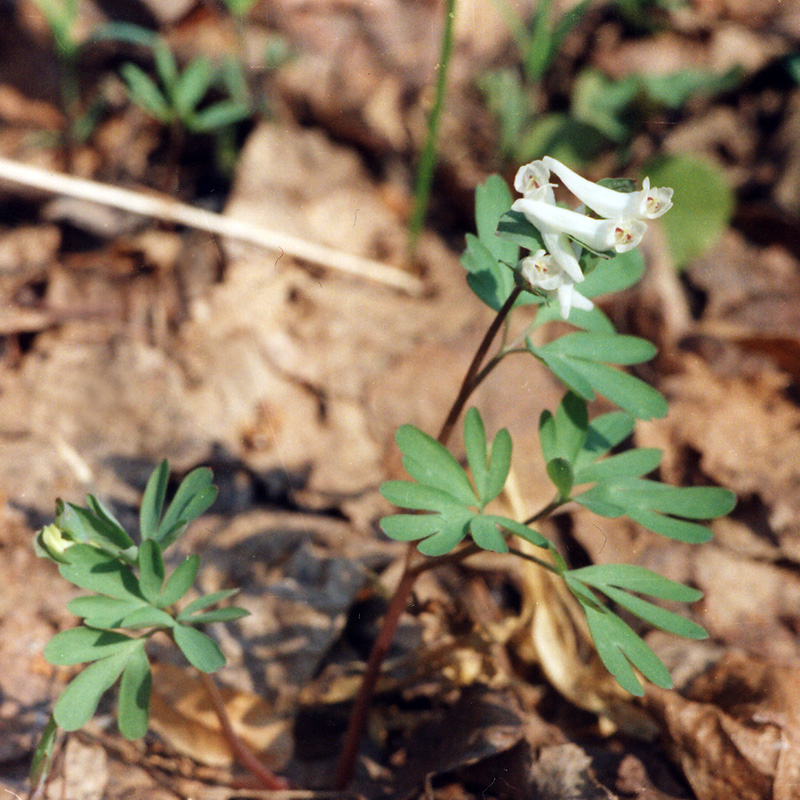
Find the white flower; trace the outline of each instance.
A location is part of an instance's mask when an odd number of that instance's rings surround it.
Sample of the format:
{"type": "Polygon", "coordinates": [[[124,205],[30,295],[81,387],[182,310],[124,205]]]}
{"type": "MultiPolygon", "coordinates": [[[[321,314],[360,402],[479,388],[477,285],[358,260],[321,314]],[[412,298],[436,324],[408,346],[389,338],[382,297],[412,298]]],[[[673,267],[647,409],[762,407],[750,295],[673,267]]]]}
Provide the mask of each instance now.
{"type": "MultiPolygon", "coordinates": [[[[516,200],[511,209],[522,213],[543,234],[559,233],[571,236],[592,250],[599,251],[614,250],[619,253],[629,251],[638,245],[646,229],[646,225],[642,220],[633,218],[597,219],[553,205],[546,201],[525,198],[516,200]]],[[[576,281],[580,279],[573,275],[576,281]]]]}
{"type": "Polygon", "coordinates": [[[552,197],[553,193],[549,181],[549,170],[541,160],[532,162],[521,167],[516,174],[513,187],[526,198],[539,199],[549,199],[548,195],[552,197]]]}
{"type": "Polygon", "coordinates": [[[543,250],[539,250],[534,255],[524,258],[520,263],[520,272],[531,287],[549,295],[555,292],[560,306],[560,312],[563,319],[568,319],[572,306],[586,311],[593,309],[593,303],[574,289],[575,282],[561,267],[560,263],[550,254],[543,250]]]}
{"type": "Polygon", "coordinates": [[[547,156],[541,161],[532,164],[540,164],[557,175],[568,189],[587,206],[603,217],[610,219],[653,219],[662,215],[672,207],[673,190],[669,188],[651,188],[649,178],[644,178],[642,190],[629,193],[616,191],[599,185],[584,178],[556,159],[547,156]]]}

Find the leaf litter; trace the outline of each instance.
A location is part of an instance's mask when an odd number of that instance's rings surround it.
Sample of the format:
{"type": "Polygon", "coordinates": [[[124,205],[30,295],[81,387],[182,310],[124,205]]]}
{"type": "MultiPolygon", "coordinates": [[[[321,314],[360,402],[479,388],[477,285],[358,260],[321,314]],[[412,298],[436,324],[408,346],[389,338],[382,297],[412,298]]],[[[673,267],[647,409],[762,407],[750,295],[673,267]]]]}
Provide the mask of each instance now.
{"type": "MultiPolygon", "coordinates": [[[[388,510],[375,491],[383,478],[401,477],[392,432],[406,421],[433,431],[440,408],[457,385],[485,319],[463,286],[457,254],[433,233],[423,240],[418,266],[432,290],[422,301],[308,268],[200,236],[154,230],[137,220],[107,220],[112,239],[81,208],[2,188],[4,208],[16,209],[0,231],[0,287],[4,305],[0,375],[3,581],[0,664],[3,781],[19,792],[24,763],[64,674],[39,658],[46,638],[73,623],[63,608],[70,592],[29,550],[29,530],[49,518],[55,496],[76,500],[89,488],[110,501],[129,524],[149,466],[168,456],[180,472],[210,462],[224,491],[219,512],[194,528],[185,545],[212,556],[199,581],[206,592],[239,584],[252,617],[214,631],[231,663],[223,676],[230,705],[276,710],[248,720],[260,737],[277,725],[288,772],[301,785],[324,787],[370,628],[401,550],[374,534],[373,522],[388,510]]],[[[719,68],[746,41],[750,83],[732,98],[704,101],[666,131],[668,149],[701,151],[722,166],[741,196],[736,228],[682,277],[692,312],[648,376],[670,397],[670,416],[640,427],[635,444],[665,449],[660,476],[669,482],[729,485],[741,498],[734,516],[714,523],[715,543],[698,549],[661,541],[631,524],[574,511],[555,518],[551,532],[576,559],[606,564],[620,555],[705,591],[693,614],[713,634],[714,646],[648,634],[649,643],[686,674],[674,693],[651,689],[640,705],[615,694],[584,656],[568,603],[524,569],[508,577],[486,564],[422,582],[404,623],[376,709],[359,790],[365,796],[484,797],[792,798],[800,784],[796,661],[800,585],[797,574],[797,242],[792,227],[800,202],[794,175],[797,89],[785,89],[777,102],[759,83],[796,26],[787,3],[748,8],[732,3],[699,3],[687,10],[675,40],[657,40],[650,56],[675,70],[690,56],[719,68]],[[695,45],[709,31],[708,52],[695,45]]],[[[256,9],[253,25],[277,28],[299,49],[298,59],[269,80],[286,116],[257,126],[246,141],[225,212],[401,266],[410,158],[424,135],[425,92],[436,61],[436,8],[430,4],[278,3],[256,9]]],[[[475,71],[491,65],[510,40],[491,2],[463,2],[451,105],[442,142],[437,219],[465,230],[473,186],[490,171],[492,126],[469,88],[475,71]]],[[[186,717],[122,757],[101,728],[68,739],[51,796],[181,796],[184,774],[204,776],[193,735],[195,766],[177,756],[195,722],[186,717]]],[[[102,121],[94,145],[77,148],[74,170],[88,177],[146,182],[158,174],[159,130],[135,112],[102,121]]],[[[1,154],[60,168],[58,152],[29,144],[30,131],[60,125],[52,94],[30,93],[22,54],[0,67],[1,154]]],[[[535,421],[561,394],[558,386],[515,367],[505,363],[500,389],[486,389],[487,428],[511,427],[520,453],[535,452],[535,421]]],[[[188,3],[152,4],[185,56],[215,40],[214,17],[188,3]]],[[[614,74],[649,54],[639,42],[617,49],[618,21],[606,19],[594,58],[614,74]]],[[[631,333],[652,328],[653,295],[637,291],[608,312],[631,333]]],[[[544,465],[518,457],[514,463],[524,503],[534,510],[543,503],[544,465]]],[[[4,8],[9,24],[42,41],[42,31],[4,8]]],[[[219,756],[214,791],[233,780],[219,756]]],[[[202,182],[185,168],[183,192],[202,182]]],[[[653,140],[637,140],[643,159],[653,140]]]]}

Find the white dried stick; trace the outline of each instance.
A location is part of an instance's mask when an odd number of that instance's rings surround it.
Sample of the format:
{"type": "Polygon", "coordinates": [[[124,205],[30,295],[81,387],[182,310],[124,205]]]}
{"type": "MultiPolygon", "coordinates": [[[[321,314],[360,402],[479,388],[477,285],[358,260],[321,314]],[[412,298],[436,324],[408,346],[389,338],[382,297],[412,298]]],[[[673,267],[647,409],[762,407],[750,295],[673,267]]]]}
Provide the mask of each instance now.
{"type": "Polygon", "coordinates": [[[208,232],[261,247],[276,253],[280,251],[292,257],[327,268],[361,277],[415,294],[422,293],[422,283],[418,278],[403,271],[366,258],[340,251],[293,236],[269,230],[262,227],[178,202],[168,197],[147,194],[46,170],[0,157],[0,179],[51,193],[84,200],[208,232]]]}

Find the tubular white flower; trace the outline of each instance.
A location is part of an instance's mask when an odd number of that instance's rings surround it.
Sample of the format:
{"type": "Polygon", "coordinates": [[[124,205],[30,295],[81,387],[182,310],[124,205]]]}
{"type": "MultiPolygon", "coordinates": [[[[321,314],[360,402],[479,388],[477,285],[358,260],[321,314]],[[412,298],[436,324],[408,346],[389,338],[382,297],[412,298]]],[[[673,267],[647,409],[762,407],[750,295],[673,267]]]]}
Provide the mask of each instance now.
{"type": "MultiPolygon", "coordinates": [[[[512,210],[521,212],[543,235],[556,233],[567,234],[591,249],[597,251],[614,250],[619,253],[628,251],[639,245],[647,225],[642,220],[630,218],[614,219],[594,219],[578,213],[564,209],[541,200],[523,198],[516,200],[512,206],[512,210]]],[[[553,254],[553,250],[545,238],[545,243],[553,254]]],[[[581,280],[573,275],[576,281],[581,280]]]]}
{"type": "Polygon", "coordinates": [[[593,303],[574,289],[575,282],[561,267],[558,261],[544,250],[539,250],[533,255],[523,259],[520,263],[520,271],[524,279],[530,284],[531,288],[537,289],[548,295],[556,294],[560,307],[560,313],[563,319],[567,320],[572,307],[587,310],[593,309],[593,303]]]}
{"type": "Polygon", "coordinates": [[[654,219],[662,215],[672,207],[673,190],[669,188],[651,188],[649,178],[644,178],[642,190],[629,193],[617,191],[597,184],[584,178],[554,158],[547,156],[540,163],[558,176],[566,187],[587,206],[603,217],[610,218],[654,219]]]}
{"type": "Polygon", "coordinates": [[[557,290],[563,283],[563,271],[552,256],[541,248],[534,254],[521,260],[520,265],[520,272],[532,287],[547,291],[557,290]]]}
{"type": "Polygon", "coordinates": [[[521,167],[516,174],[513,187],[526,198],[539,199],[547,199],[548,189],[550,189],[549,194],[552,195],[551,185],[549,182],[550,172],[541,160],[532,162],[521,167]]]}
{"type": "Polygon", "coordinates": [[[572,307],[587,311],[591,310],[594,306],[593,302],[581,294],[574,288],[574,284],[565,275],[565,280],[557,291],[560,308],[560,312],[563,319],[568,319],[570,311],[572,307]]]}

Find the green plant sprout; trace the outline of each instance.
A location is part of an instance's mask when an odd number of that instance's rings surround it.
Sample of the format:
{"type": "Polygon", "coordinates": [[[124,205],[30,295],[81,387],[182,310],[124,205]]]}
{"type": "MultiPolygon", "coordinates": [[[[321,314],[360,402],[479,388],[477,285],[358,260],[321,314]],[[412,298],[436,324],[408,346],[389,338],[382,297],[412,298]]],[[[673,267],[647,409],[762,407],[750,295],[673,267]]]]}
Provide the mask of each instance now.
{"type": "Polygon", "coordinates": [[[73,142],[78,139],[79,128],[83,127],[79,121],[80,111],[80,90],[78,60],[82,45],[77,30],[79,11],[79,0],[33,0],[45,19],[49,29],[60,66],[60,100],[65,122],[62,134],[62,146],[67,169],[71,166],[73,142]]]}
{"type": "Polygon", "coordinates": [[[201,110],[199,105],[209,92],[217,76],[216,71],[210,60],[202,56],[195,57],[181,73],[174,55],[166,43],[160,39],[152,46],[158,83],[139,67],[130,61],[122,66],[121,73],[127,85],[131,100],[165,125],[182,127],[193,133],[213,132],[244,119],[251,113],[248,104],[231,99],[221,100],[201,110]]]}
{"type": "MultiPolygon", "coordinates": [[[[656,534],[691,545],[706,542],[713,536],[704,522],[731,512],[736,500],[732,492],[713,486],[675,487],[654,479],[663,453],[653,448],[623,448],[639,419],[662,418],[668,411],[667,401],[655,388],[621,368],[653,359],[657,349],[643,338],[620,334],[593,299],[632,286],[643,276],[644,262],[636,250],[649,222],[673,208],[673,190],[621,179],[591,183],[551,156],[522,166],[515,177],[516,201],[500,176],[492,176],[476,190],[476,235],[469,235],[462,261],[470,289],[496,314],[478,348],[436,438],[411,425],[401,425],[395,436],[409,480],[390,480],[381,487],[382,495],[401,510],[380,520],[380,529],[392,539],[408,543],[403,573],[388,605],[354,701],[333,786],[341,792],[351,781],[381,667],[417,579],[426,571],[486,551],[524,558],[562,579],[584,612],[599,658],[621,686],[633,695],[643,695],[643,678],[668,689],[673,679],[659,657],[616,609],[670,633],[698,640],[708,635],[695,621],[651,601],[696,602],[702,593],[638,565],[604,564],[573,568],[536,525],[573,502],[604,518],[626,517],[656,534]],[[539,420],[539,443],[553,499],[522,521],[492,511],[491,504],[504,490],[512,464],[513,437],[503,428],[489,438],[479,409],[466,407],[472,394],[506,356],[523,353],[551,371],[566,387],[558,408],[544,411],[539,420]],[[466,467],[446,447],[462,414],[466,467]],[[566,209],[555,203],[554,177],[578,199],[581,210],[566,209]],[[512,337],[509,317],[521,306],[528,306],[524,329],[512,337]],[[589,404],[600,395],[619,408],[590,418],[589,404]],[[548,339],[532,331],[556,320],[548,339]],[[527,542],[534,552],[518,550],[514,536],[527,542]],[[499,346],[490,352],[502,328],[499,346]]],[[[156,633],[169,635],[191,664],[208,673],[225,663],[217,644],[194,626],[207,622],[233,620],[246,613],[239,608],[206,609],[234,593],[227,590],[206,595],[177,610],[197,574],[199,558],[190,555],[167,577],[162,553],[216,497],[209,470],[201,468],[187,475],[164,513],[168,469],[165,461],[153,473],[144,492],[140,517],[141,542],[138,546],[100,502],[90,495],[86,508],[58,502],[56,521],[37,534],[36,552],[57,562],[63,578],[95,594],[70,601],[68,609],[85,620],[79,627],[57,634],[44,649],[50,663],[68,665],[91,662],[61,693],[37,751],[31,775],[42,774],[58,728],[78,729],[93,715],[101,696],[119,679],[118,722],[123,735],[137,739],[147,731],[150,672],[145,643],[156,633]]],[[[279,779],[240,758],[267,789],[282,785],[279,779]]]]}
{"type": "Polygon", "coordinates": [[[225,658],[215,641],[198,628],[204,624],[236,620],[250,613],[236,606],[210,608],[238,593],[236,589],[218,591],[181,603],[194,584],[201,560],[196,554],[187,557],[167,576],[163,553],[176,542],[191,522],[210,508],[217,496],[210,469],[198,468],[185,477],[168,506],[164,509],[170,468],[165,460],[154,470],[145,488],[140,511],[140,542],[138,546],[106,506],[90,494],[85,507],[58,500],[55,521],[41,529],[33,544],[38,555],[57,563],[61,577],[92,594],[72,599],[66,608],[84,621],[79,626],[56,634],[45,647],[44,656],[52,665],[67,666],[89,663],[61,692],[33,761],[31,780],[40,779],[58,727],[68,732],[81,728],[94,714],[102,696],[119,680],[119,692],[117,702],[119,731],[128,739],[140,739],[148,729],[152,673],[145,646],[155,634],[167,634],[191,665],[204,673],[212,673],[224,666],[225,658]]]}
{"type": "Polygon", "coordinates": [[[453,48],[453,35],[456,0],[447,0],[444,7],[444,20],[434,99],[428,116],[426,137],[416,174],[413,205],[408,225],[408,253],[413,254],[427,214],[436,163],[436,146],[439,126],[443,110],[447,86],[447,75],[453,48]]]}

